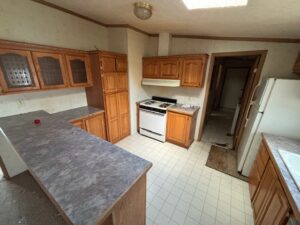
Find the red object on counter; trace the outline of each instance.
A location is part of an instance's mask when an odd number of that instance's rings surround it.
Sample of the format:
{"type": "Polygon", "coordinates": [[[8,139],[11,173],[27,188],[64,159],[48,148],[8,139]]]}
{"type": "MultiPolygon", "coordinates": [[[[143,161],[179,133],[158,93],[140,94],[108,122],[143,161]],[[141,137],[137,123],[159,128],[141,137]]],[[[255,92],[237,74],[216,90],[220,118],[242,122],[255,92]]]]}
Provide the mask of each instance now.
{"type": "Polygon", "coordinates": [[[35,119],[34,122],[34,124],[40,124],[41,123],[40,119],[35,119]]]}

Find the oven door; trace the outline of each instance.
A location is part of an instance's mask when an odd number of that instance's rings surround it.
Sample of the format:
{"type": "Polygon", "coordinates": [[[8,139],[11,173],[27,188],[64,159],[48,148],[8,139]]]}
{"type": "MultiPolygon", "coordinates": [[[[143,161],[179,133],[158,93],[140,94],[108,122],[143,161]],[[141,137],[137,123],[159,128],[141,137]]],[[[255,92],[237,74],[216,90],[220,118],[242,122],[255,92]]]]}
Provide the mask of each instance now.
{"type": "Polygon", "coordinates": [[[166,129],[166,115],[165,113],[161,113],[140,109],[140,128],[147,130],[151,132],[156,133],[161,135],[165,135],[166,129]]]}

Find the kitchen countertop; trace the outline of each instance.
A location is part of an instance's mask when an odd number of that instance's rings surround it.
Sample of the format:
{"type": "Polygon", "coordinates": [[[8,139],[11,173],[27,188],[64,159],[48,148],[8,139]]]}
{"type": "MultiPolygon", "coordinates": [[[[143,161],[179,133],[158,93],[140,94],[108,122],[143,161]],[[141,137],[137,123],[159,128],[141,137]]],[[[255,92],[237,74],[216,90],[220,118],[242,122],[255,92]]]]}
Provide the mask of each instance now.
{"type": "Polygon", "coordinates": [[[104,110],[89,106],[83,106],[85,107],[81,107],[64,111],[59,112],[52,114],[58,118],[68,121],[70,121],[85,117],[89,116],[93,114],[104,112],[104,110]]]}
{"type": "Polygon", "coordinates": [[[288,170],[283,160],[282,159],[278,150],[280,149],[294,153],[299,154],[300,154],[300,140],[288,138],[280,136],[269,134],[263,133],[263,137],[269,149],[269,152],[272,159],[272,161],[276,163],[277,167],[280,177],[284,184],[286,190],[290,194],[290,198],[293,202],[292,206],[293,210],[299,220],[300,218],[300,192],[298,188],[288,170]]]}
{"type": "Polygon", "coordinates": [[[89,134],[66,121],[50,114],[44,111],[37,111],[29,113],[0,118],[0,126],[18,153],[24,161],[32,174],[48,195],[60,208],[74,225],[93,225],[105,217],[110,210],[138,179],[148,171],[153,164],[120,148],[108,142],[89,134]],[[35,125],[32,121],[38,117],[41,121],[41,125],[35,125]]]}
{"type": "Polygon", "coordinates": [[[178,103],[172,106],[170,106],[166,109],[169,111],[181,113],[189,115],[194,115],[194,113],[195,113],[201,108],[198,106],[190,105],[193,107],[187,108],[182,106],[186,105],[187,104],[182,104],[178,103]]]}

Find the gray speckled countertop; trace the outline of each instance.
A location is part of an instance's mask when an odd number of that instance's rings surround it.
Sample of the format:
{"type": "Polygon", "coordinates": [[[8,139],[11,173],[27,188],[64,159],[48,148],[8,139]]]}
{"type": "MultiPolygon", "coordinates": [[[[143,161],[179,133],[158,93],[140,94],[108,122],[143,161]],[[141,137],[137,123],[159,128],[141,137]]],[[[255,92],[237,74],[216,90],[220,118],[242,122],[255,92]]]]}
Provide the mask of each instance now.
{"type": "Polygon", "coordinates": [[[200,108],[199,106],[195,106],[191,105],[191,107],[185,107],[183,106],[187,104],[183,104],[177,103],[178,104],[168,107],[167,110],[170,111],[177,112],[189,115],[192,115],[197,112],[200,108]]]}
{"type": "Polygon", "coordinates": [[[119,199],[134,183],[139,178],[148,171],[152,164],[149,162],[97,137],[93,136],[63,120],[58,118],[43,111],[37,111],[8,117],[0,118],[0,126],[16,150],[27,165],[33,175],[65,213],[71,222],[75,225],[93,225],[103,218],[119,199]],[[33,120],[37,118],[41,120],[41,125],[34,125],[33,120]]]}
{"type": "Polygon", "coordinates": [[[86,117],[92,114],[104,112],[104,110],[89,106],[83,106],[85,107],[81,107],[64,111],[58,112],[51,115],[53,115],[60,119],[67,120],[65,121],[70,121],[85,117],[86,117]]]}
{"type": "Polygon", "coordinates": [[[264,139],[268,146],[271,154],[272,161],[276,163],[282,180],[283,180],[286,187],[285,187],[288,191],[290,195],[291,199],[293,199],[294,203],[295,204],[292,204],[293,211],[296,215],[299,221],[300,219],[300,192],[298,188],[288,170],[278,151],[280,149],[287,151],[289,151],[295,153],[300,154],[300,140],[288,138],[280,136],[269,134],[264,133],[263,135],[264,139]]]}

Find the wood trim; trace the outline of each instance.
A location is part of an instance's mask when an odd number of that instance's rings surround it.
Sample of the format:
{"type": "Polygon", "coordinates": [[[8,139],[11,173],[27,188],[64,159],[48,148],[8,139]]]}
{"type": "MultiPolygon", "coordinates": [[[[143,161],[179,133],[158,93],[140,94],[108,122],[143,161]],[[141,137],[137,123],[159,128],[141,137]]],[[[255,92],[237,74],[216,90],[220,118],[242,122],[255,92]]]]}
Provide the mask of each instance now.
{"type": "Polygon", "coordinates": [[[261,57],[259,64],[259,69],[257,73],[260,77],[261,75],[262,68],[265,61],[265,60],[268,50],[258,50],[256,51],[248,51],[232,52],[212,53],[210,62],[209,69],[207,76],[205,95],[204,98],[202,110],[200,121],[200,124],[198,137],[198,141],[200,141],[202,137],[205,123],[205,116],[207,108],[210,86],[211,85],[213,69],[216,57],[221,57],[240,56],[249,56],[260,55],[261,57]]]}
{"type": "Polygon", "coordinates": [[[217,36],[211,36],[193,35],[183,35],[177,34],[173,35],[172,36],[172,37],[177,38],[199,39],[218,40],[237,41],[242,41],[261,42],[266,42],[293,43],[300,43],[300,39],[288,38],[274,38],[256,37],[235,37],[217,36]]]}
{"type": "Polygon", "coordinates": [[[4,178],[6,179],[10,179],[9,173],[8,172],[3,161],[1,155],[0,157],[0,169],[2,170],[4,178]]]}

